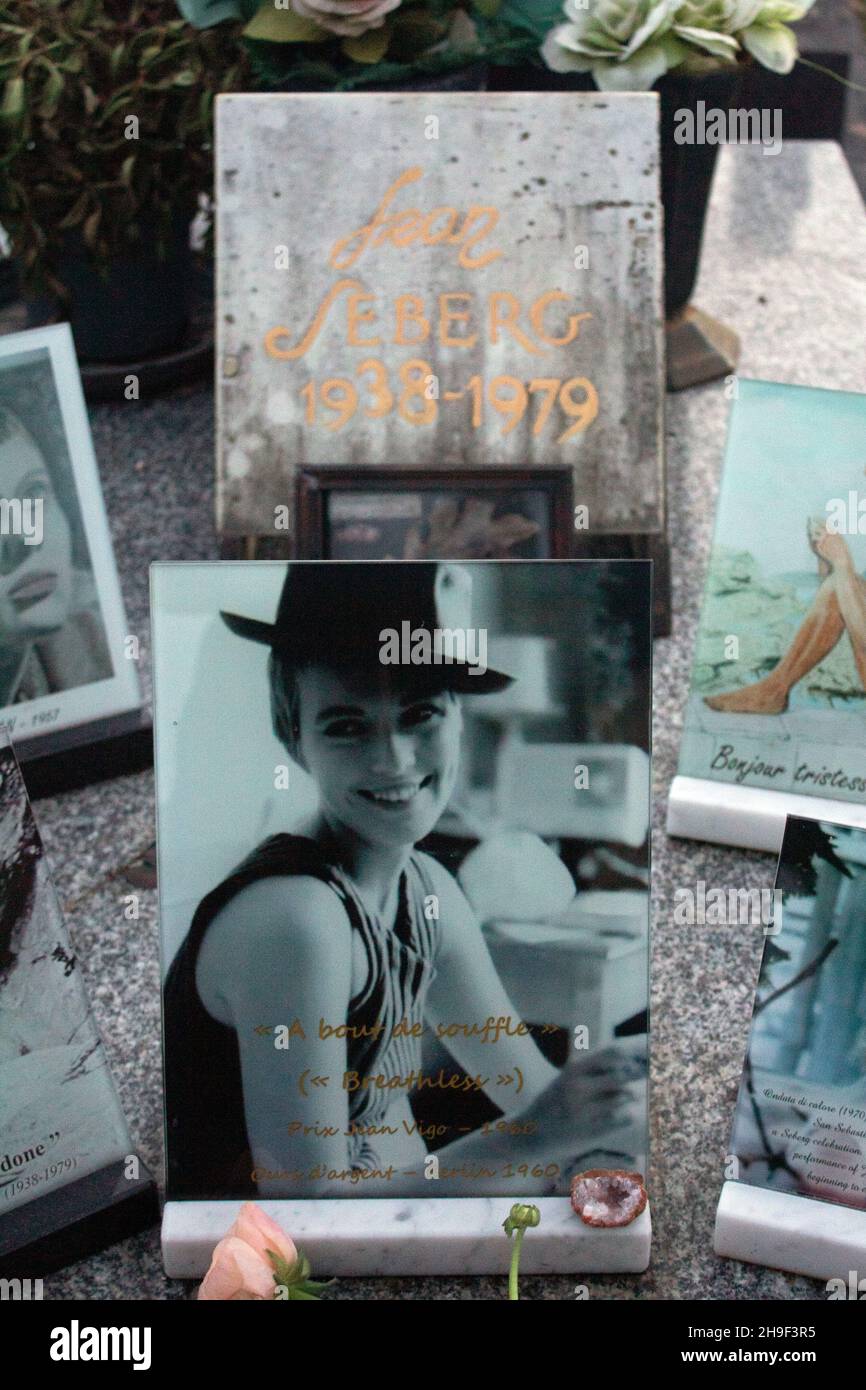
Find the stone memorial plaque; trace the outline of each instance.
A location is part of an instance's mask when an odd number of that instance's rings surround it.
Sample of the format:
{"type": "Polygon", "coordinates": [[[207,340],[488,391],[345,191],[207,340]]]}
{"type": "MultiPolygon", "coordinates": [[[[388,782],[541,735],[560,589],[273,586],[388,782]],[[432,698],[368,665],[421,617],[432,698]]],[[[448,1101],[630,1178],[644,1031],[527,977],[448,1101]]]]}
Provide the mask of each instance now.
{"type": "Polygon", "coordinates": [[[218,409],[218,529],[224,538],[257,537],[290,544],[295,534],[295,476],[304,465],[449,469],[566,467],[571,471],[577,531],[596,537],[664,535],[665,513],[662,443],[663,344],[656,96],[649,94],[503,93],[341,94],[222,95],[217,103],[218,409]]]}
{"type": "Polygon", "coordinates": [[[678,768],[668,807],[668,833],[778,852],[787,814],[866,825],[866,395],[739,379],[733,405],[678,768]]]}
{"type": "Polygon", "coordinates": [[[0,1270],[34,1275],[62,1265],[150,1223],[156,1217],[156,1191],[133,1149],[84,988],[80,966],[66,930],[17,760],[5,736],[0,736],[0,912],[2,916],[0,983],[0,1270]]]}
{"type": "Polygon", "coordinates": [[[846,1279],[851,1269],[862,1271],[866,1248],[866,1062],[863,1049],[866,1004],[866,830],[792,816],[787,819],[771,910],[762,914],[767,935],[754,1009],[747,1057],[737,1103],[727,1164],[731,1180],[725,1184],[719,1209],[715,1249],[721,1254],[826,1278],[846,1279]]]}
{"type": "Polygon", "coordinates": [[[320,1269],[376,1272],[498,1268],[509,1252],[494,1239],[512,1199],[539,1199],[546,1216],[531,1245],[543,1268],[640,1269],[648,1259],[649,1217],[607,1231],[585,1226],[569,1204],[572,1179],[586,1170],[647,1171],[648,893],[634,888],[649,867],[650,565],[644,561],[468,561],[460,565],[380,560],[156,565],[152,577],[166,1100],[167,1204],[163,1230],[167,1269],[196,1275],[242,1200],[254,1197],[281,1215],[320,1269]],[[629,846],[633,873],[610,891],[593,891],[579,870],[591,845],[629,846]]]}

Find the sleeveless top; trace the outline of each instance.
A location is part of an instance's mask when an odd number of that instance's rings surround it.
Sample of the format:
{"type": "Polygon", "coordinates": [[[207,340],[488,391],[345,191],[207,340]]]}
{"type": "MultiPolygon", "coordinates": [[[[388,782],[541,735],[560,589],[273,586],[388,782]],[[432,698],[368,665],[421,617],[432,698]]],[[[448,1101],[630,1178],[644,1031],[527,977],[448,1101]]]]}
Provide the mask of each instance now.
{"type": "MultiPolygon", "coordinates": [[[[235,1029],[215,1019],[204,1007],[195,982],[196,960],[207,929],[217,914],[242,888],[269,876],[301,875],[317,877],[336,892],[362,945],[367,968],[365,981],[351,998],[345,1022],[359,1029],[382,1025],[373,1036],[348,1037],[346,1069],[364,1075],[406,1076],[420,1066],[421,1038],[392,1031],[400,1022],[422,1023],[427,990],[434,977],[439,923],[424,916],[424,898],[434,893],[429,873],[414,852],[400,878],[397,919],[390,929],[362,901],[352,881],[314,840],[280,833],[265,841],[199,903],[188,933],[170,966],[164,988],[164,1067],[167,1147],[167,1193],[170,1198],[226,1198],[257,1193],[251,1174],[254,1166],[245,1120],[239,1051],[235,1029]]],[[[373,1087],[348,1092],[349,1121],[351,1125],[374,1126],[383,1120],[394,1092],[373,1087]]],[[[350,1167],[366,1169],[380,1166],[374,1146],[366,1135],[347,1136],[350,1167]]],[[[303,1000],[291,1012],[301,1019],[308,1036],[319,1028],[319,1019],[303,1019],[303,1000]]]]}

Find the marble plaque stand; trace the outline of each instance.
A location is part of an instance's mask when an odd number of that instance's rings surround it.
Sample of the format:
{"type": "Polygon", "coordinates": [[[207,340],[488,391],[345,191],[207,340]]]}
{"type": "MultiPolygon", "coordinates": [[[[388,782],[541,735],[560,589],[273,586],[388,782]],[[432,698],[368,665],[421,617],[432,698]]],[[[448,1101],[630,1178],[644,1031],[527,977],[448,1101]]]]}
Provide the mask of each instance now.
{"type": "MultiPolygon", "coordinates": [[[[259,1205],[287,1231],[308,1257],[316,1276],[506,1274],[511,1256],[511,1245],[502,1228],[516,1197],[483,1198],[344,1199],[260,1201],[259,1205]]],[[[565,1196],[534,1199],[541,1212],[541,1226],[526,1233],[520,1260],[521,1274],[641,1273],[648,1267],[651,1243],[650,1206],[631,1224],[621,1229],[599,1229],[584,1225],[565,1196]]],[[[166,1274],[174,1278],[201,1278],[207,1270],[214,1246],[233,1222],[241,1205],[239,1201],[167,1201],[163,1213],[162,1246],[166,1274]]]]}
{"type": "Polygon", "coordinates": [[[716,1217],[714,1247],[717,1255],[826,1280],[833,1278],[847,1279],[851,1271],[861,1274],[866,1271],[866,1213],[843,1205],[761,1188],[740,1182],[728,1181],[723,1186],[716,1217]]]}
{"type": "Polygon", "coordinates": [[[668,835],[747,849],[777,853],[781,848],[787,814],[866,829],[866,805],[684,776],[675,776],[669,796],[666,827],[668,835]]]}

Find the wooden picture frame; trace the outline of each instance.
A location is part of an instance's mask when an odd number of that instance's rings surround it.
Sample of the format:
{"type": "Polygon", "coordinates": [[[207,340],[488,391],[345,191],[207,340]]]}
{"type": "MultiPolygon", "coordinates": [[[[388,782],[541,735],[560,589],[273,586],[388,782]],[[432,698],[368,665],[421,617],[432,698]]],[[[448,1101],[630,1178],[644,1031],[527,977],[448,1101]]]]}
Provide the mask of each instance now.
{"type": "Polygon", "coordinates": [[[537,469],[491,468],[481,473],[464,470],[425,471],[389,468],[363,469],[324,466],[303,468],[298,475],[296,559],[374,559],[397,558],[440,559],[565,559],[575,554],[572,544],[573,516],[571,472],[566,468],[537,469]],[[447,531],[448,517],[440,514],[441,543],[438,547],[430,534],[430,509],[421,500],[444,495],[449,501],[456,498],[477,503],[475,519],[466,517],[465,506],[447,531]],[[346,527],[367,525],[369,538],[334,546],[335,521],[329,506],[335,497],[357,500],[357,516],[345,515],[346,527]],[[385,506],[378,518],[373,514],[372,498],[398,499],[402,496],[408,504],[403,508],[385,506]],[[526,534],[535,517],[546,511],[546,534],[526,534]],[[393,554],[393,543],[400,538],[400,523],[406,523],[402,553],[393,554]],[[364,518],[363,498],[370,497],[369,516],[364,518]],[[373,530],[380,527],[379,548],[373,530]],[[498,534],[491,534],[491,525],[498,523],[498,534]]]}

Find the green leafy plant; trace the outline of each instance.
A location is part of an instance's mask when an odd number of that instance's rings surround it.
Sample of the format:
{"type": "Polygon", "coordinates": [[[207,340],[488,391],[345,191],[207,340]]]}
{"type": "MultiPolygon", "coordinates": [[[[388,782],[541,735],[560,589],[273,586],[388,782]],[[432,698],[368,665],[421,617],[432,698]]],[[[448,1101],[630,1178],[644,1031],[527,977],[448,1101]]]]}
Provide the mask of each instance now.
{"type": "Polygon", "coordinates": [[[212,106],[215,93],[245,86],[246,58],[224,31],[195,32],[184,23],[171,0],[0,0],[0,219],[10,236],[27,284],[63,298],[62,259],[73,244],[103,265],[147,236],[163,253],[177,216],[192,218],[201,194],[212,186],[212,106]]]}
{"type": "Polygon", "coordinates": [[[249,53],[254,73],[260,86],[278,90],[305,89],[344,90],[444,76],[480,61],[516,62],[536,60],[542,38],[558,16],[560,0],[370,0],[366,7],[335,4],[332,0],[185,0],[177,0],[181,12],[195,27],[204,28],[232,20],[249,53]]]}

